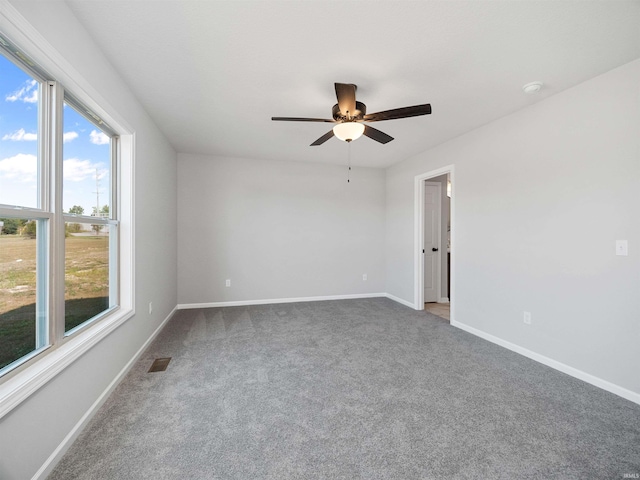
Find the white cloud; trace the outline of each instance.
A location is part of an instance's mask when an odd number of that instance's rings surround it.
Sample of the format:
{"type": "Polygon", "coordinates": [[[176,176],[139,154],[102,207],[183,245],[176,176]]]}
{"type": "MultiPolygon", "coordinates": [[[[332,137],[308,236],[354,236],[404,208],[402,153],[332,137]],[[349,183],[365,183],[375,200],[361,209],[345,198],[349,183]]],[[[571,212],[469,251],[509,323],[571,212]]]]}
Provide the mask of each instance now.
{"type": "Polygon", "coordinates": [[[77,182],[90,178],[95,175],[96,169],[90,160],[81,160],[73,158],[65,160],[64,159],[63,166],[64,179],[77,182]]]}
{"type": "Polygon", "coordinates": [[[95,179],[97,173],[99,179],[101,179],[108,175],[108,170],[99,168],[99,164],[92,163],[90,160],[81,160],[76,158],[72,158],[63,161],[63,175],[65,180],[75,182],[79,182],[88,179],[95,179]]]}
{"type": "MultiPolygon", "coordinates": [[[[27,133],[24,129],[20,129],[15,132],[11,134],[7,134],[2,137],[2,140],[21,141],[33,141],[37,140],[37,133],[27,133]]],[[[70,132],[65,132],[63,135],[63,142],[67,143],[74,140],[80,135],[74,131],[70,132]]]]}
{"type": "Polygon", "coordinates": [[[74,131],[70,131],[72,132],[65,132],[63,135],[63,143],[67,143],[77,138],[78,138],[78,133],[74,131]]]}
{"type": "Polygon", "coordinates": [[[5,97],[6,101],[13,102],[20,100],[26,103],[37,103],[38,99],[38,85],[37,81],[32,79],[33,80],[27,80],[22,87],[11,94],[5,97]]]}
{"type": "Polygon", "coordinates": [[[28,133],[22,128],[11,134],[7,134],[2,137],[2,140],[21,141],[33,141],[37,140],[37,133],[28,133]]]}
{"type": "Polygon", "coordinates": [[[102,132],[101,132],[94,130],[90,133],[90,139],[91,143],[98,145],[104,145],[109,143],[110,139],[107,135],[102,132]]]}
{"type": "Polygon", "coordinates": [[[0,161],[0,177],[21,182],[35,182],[37,179],[37,156],[30,154],[24,154],[20,153],[12,157],[5,158],[0,161]]]}

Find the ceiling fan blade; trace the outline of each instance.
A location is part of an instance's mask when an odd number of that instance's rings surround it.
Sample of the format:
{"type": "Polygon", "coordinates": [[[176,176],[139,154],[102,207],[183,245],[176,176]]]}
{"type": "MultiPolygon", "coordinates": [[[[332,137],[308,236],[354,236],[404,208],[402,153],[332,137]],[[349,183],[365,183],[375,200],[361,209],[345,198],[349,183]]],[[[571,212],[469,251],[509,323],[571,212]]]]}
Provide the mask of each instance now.
{"type": "Polygon", "coordinates": [[[355,100],[356,85],[352,84],[334,83],[339,108],[342,116],[351,116],[356,110],[356,98],[355,100]]]}
{"type": "Polygon", "coordinates": [[[326,134],[319,138],[310,145],[311,146],[317,146],[322,144],[334,136],[333,129],[326,133],[326,134]]]}
{"type": "Polygon", "coordinates": [[[394,138],[381,131],[367,125],[365,125],[365,129],[363,133],[366,136],[380,143],[385,144],[395,139],[394,138]]]}
{"type": "Polygon", "coordinates": [[[368,114],[363,117],[364,121],[372,122],[377,121],[398,119],[431,114],[431,104],[424,104],[422,105],[418,105],[400,108],[368,114]]]}
{"type": "Polygon", "coordinates": [[[272,117],[271,119],[274,121],[291,121],[314,122],[322,122],[335,123],[335,120],[331,119],[306,118],[294,117],[272,117]]]}

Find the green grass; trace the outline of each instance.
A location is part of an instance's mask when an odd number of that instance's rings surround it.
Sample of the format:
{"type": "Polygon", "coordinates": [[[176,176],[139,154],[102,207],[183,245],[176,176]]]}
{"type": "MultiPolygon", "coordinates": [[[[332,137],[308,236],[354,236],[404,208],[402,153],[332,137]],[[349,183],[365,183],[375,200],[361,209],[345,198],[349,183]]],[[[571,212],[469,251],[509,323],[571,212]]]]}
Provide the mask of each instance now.
{"type": "Polygon", "coordinates": [[[94,297],[82,299],[68,300],[65,303],[65,331],[68,331],[87,320],[109,308],[109,299],[107,295],[106,297],[94,297]]]}
{"type": "Polygon", "coordinates": [[[35,315],[35,304],[30,304],[0,315],[0,369],[34,350],[35,342],[36,342],[35,315]]]}
{"type": "MultiPolygon", "coordinates": [[[[36,342],[35,303],[31,303],[0,315],[0,369],[33,351],[36,342]]],[[[83,299],[69,300],[65,302],[65,331],[68,331],[92,317],[107,309],[109,305],[109,297],[95,297],[83,299]]]]}
{"type": "MultiPolygon", "coordinates": [[[[35,310],[36,294],[36,240],[14,235],[0,235],[0,369],[34,350],[36,343],[36,314],[35,310]]],[[[69,330],[107,309],[109,304],[108,236],[70,236],[65,239],[65,331],[69,330]]]]}

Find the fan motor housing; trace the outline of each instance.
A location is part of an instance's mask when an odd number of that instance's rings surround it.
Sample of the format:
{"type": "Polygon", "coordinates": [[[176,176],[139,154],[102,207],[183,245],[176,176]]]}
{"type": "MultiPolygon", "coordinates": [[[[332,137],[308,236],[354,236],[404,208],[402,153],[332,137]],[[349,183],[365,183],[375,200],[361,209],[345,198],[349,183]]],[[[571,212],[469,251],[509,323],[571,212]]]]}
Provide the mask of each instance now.
{"type": "Polygon", "coordinates": [[[339,121],[353,121],[362,120],[366,112],[366,104],[356,101],[356,109],[354,112],[350,112],[351,114],[349,118],[343,116],[341,112],[338,104],[335,104],[332,109],[332,115],[334,120],[339,121]]]}

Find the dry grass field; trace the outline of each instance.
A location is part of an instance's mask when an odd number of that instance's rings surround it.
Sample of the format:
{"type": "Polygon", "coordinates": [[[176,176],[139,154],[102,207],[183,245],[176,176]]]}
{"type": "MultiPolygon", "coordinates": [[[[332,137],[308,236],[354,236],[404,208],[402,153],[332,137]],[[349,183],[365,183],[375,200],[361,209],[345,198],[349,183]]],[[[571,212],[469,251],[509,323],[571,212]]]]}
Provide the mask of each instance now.
{"type": "MultiPolygon", "coordinates": [[[[36,240],[16,235],[0,235],[0,368],[1,368],[35,349],[36,318],[35,313],[36,291],[36,240]]],[[[109,279],[108,264],[108,236],[81,235],[77,236],[68,236],[65,242],[66,269],[65,274],[65,331],[70,329],[108,308],[109,279]]]]}

